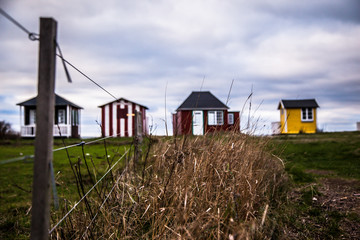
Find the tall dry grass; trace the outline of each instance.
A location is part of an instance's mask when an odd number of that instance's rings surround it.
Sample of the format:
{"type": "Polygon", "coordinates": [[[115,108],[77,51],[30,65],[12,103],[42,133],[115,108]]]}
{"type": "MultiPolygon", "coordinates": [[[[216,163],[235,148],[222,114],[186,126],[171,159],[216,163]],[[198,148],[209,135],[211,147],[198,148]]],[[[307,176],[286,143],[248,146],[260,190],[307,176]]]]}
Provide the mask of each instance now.
{"type": "Polygon", "coordinates": [[[124,170],[120,178],[115,176],[119,180],[107,203],[101,209],[99,215],[84,234],[85,228],[90,222],[83,213],[79,212],[53,234],[53,238],[62,237],[97,239],[201,239],[266,239],[274,236],[274,223],[271,219],[271,212],[276,206],[282,194],[286,179],[283,164],[266,150],[266,141],[261,138],[237,133],[231,134],[217,134],[198,137],[185,136],[173,138],[160,138],[155,142],[151,140],[152,145],[149,153],[144,147],[142,166],[138,166],[134,173],[132,166],[124,170]],[[76,226],[69,229],[70,222],[76,226]]]}

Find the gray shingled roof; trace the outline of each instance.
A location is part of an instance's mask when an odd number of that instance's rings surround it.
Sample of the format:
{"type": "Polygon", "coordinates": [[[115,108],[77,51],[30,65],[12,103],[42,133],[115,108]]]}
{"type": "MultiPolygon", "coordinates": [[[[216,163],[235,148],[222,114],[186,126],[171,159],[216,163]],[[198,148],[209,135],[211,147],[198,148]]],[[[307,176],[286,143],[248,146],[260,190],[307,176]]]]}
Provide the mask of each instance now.
{"type": "Polygon", "coordinates": [[[202,91],[200,92],[192,92],[187,98],[177,109],[177,111],[182,110],[210,109],[213,110],[225,110],[230,108],[223,103],[211,93],[208,91],[202,91]]]}
{"type": "Polygon", "coordinates": [[[319,106],[317,103],[315,99],[309,99],[291,100],[286,100],[282,99],[279,104],[278,107],[279,110],[282,102],[283,105],[285,109],[286,107],[287,109],[292,108],[318,108],[319,106]]]}
{"type": "MultiPolygon", "coordinates": [[[[58,106],[65,106],[69,105],[71,106],[79,109],[83,109],[83,108],[63,98],[56,94],[55,95],[55,105],[58,106]]],[[[26,106],[36,106],[36,102],[37,96],[26,101],[17,104],[15,105],[26,106]]]]}

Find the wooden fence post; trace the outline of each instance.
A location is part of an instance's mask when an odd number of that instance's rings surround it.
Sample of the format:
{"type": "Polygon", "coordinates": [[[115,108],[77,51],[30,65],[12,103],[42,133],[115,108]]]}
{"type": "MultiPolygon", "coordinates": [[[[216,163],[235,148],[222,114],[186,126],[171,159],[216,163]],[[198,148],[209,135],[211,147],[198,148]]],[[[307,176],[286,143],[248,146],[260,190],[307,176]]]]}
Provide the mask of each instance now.
{"type": "Polygon", "coordinates": [[[40,18],[40,34],[39,55],[38,78],[38,93],[36,107],[36,128],[35,149],[34,172],[33,180],[32,203],[31,234],[31,239],[49,239],[50,195],[50,163],[53,157],[53,151],[52,153],[53,143],[54,111],[55,94],[54,96],[55,79],[56,45],[57,22],[51,18],[40,18]]]}
{"type": "Polygon", "coordinates": [[[134,171],[136,170],[136,166],[138,163],[141,156],[141,147],[143,131],[142,120],[142,115],[140,111],[135,110],[134,119],[135,117],[134,126],[134,171]]]}
{"type": "Polygon", "coordinates": [[[134,172],[136,172],[136,165],[138,164],[139,156],[139,146],[138,129],[138,112],[139,111],[135,110],[134,116],[133,116],[135,120],[134,123],[134,137],[133,135],[134,141],[134,172]]]}

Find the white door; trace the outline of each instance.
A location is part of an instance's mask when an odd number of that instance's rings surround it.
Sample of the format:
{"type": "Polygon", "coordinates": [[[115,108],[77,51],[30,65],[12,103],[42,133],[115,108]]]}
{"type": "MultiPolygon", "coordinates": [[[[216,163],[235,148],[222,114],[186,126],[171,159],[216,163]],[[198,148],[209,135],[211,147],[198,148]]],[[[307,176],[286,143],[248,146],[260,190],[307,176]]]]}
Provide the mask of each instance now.
{"type": "Polygon", "coordinates": [[[203,122],[203,111],[193,111],[193,118],[192,124],[193,134],[196,135],[203,135],[204,133],[203,127],[204,123],[203,122]]]}

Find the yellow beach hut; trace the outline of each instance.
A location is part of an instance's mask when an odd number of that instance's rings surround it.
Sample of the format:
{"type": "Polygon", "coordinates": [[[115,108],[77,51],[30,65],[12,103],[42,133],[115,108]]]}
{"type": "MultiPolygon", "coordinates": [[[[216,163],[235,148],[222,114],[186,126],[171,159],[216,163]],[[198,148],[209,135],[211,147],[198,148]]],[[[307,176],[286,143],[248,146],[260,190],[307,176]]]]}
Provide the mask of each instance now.
{"type": "Polygon", "coordinates": [[[313,133],[316,133],[317,125],[316,121],[317,117],[317,109],[319,106],[315,99],[302,99],[300,100],[281,100],[278,105],[278,110],[280,110],[280,133],[283,134],[313,133]]]}

